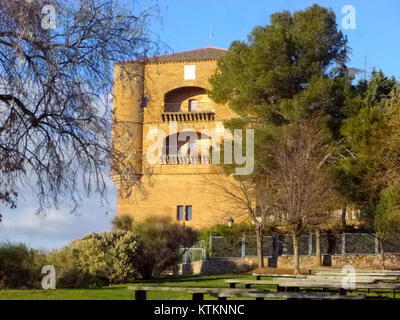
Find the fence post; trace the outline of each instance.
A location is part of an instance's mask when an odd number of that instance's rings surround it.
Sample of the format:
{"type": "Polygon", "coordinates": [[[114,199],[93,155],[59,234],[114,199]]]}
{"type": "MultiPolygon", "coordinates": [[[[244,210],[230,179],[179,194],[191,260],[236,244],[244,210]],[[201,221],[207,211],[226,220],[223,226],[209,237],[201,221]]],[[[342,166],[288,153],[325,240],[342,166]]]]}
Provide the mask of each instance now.
{"type": "Polygon", "coordinates": [[[203,260],[208,260],[206,259],[207,257],[206,248],[204,242],[204,240],[201,240],[201,246],[203,254],[203,260]]]}
{"type": "Polygon", "coordinates": [[[308,245],[308,254],[309,256],[312,255],[312,233],[309,234],[308,245]]]}
{"type": "Polygon", "coordinates": [[[378,235],[379,234],[375,233],[375,254],[378,254],[379,252],[379,244],[378,235]]]}
{"type": "Polygon", "coordinates": [[[212,233],[210,233],[210,240],[209,247],[210,257],[212,257],[212,233]]]}
{"type": "Polygon", "coordinates": [[[342,251],[342,255],[345,255],[345,247],[346,239],[345,241],[346,237],[345,239],[345,234],[343,231],[342,236],[342,249],[341,247],[342,251]]]}
{"type": "Polygon", "coordinates": [[[245,235],[243,235],[242,238],[242,258],[245,258],[245,248],[246,244],[245,241],[245,235]]]}
{"type": "Polygon", "coordinates": [[[278,257],[279,251],[279,239],[277,235],[274,235],[273,238],[273,257],[276,258],[278,257]]]}

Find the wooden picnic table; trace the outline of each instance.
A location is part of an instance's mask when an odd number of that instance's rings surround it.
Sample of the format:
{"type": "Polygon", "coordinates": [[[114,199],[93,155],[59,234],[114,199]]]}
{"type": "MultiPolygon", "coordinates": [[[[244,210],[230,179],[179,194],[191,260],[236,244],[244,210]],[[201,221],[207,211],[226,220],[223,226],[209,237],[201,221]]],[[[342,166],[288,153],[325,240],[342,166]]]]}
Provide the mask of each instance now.
{"type": "MultiPolygon", "coordinates": [[[[361,275],[355,274],[354,277],[355,282],[373,283],[377,283],[385,281],[397,282],[399,277],[395,276],[391,276],[373,275],[361,275]]],[[[306,276],[306,279],[315,280],[336,280],[341,281],[349,276],[349,274],[341,274],[339,275],[310,275],[306,276]]]]}
{"type": "MultiPolygon", "coordinates": [[[[358,276],[358,274],[363,275],[383,275],[400,276],[400,270],[374,270],[356,269],[355,271],[358,276]]],[[[343,274],[341,269],[311,269],[311,273],[314,274],[343,274]]]]}
{"type": "MultiPolygon", "coordinates": [[[[341,281],[345,277],[350,274],[339,273],[341,274],[328,274],[306,275],[284,275],[280,277],[272,274],[253,274],[257,280],[261,280],[262,277],[273,277],[273,279],[307,279],[334,280],[341,281]]],[[[393,275],[377,275],[379,274],[363,275],[355,274],[355,282],[361,282],[370,283],[386,281],[398,281],[398,277],[393,275]]]]}
{"type": "MultiPolygon", "coordinates": [[[[388,279],[393,279],[398,280],[400,275],[400,272],[399,274],[395,274],[375,273],[357,272],[353,273],[358,277],[374,277],[383,279],[387,278],[388,279]]],[[[320,272],[316,272],[312,275],[317,276],[345,276],[350,274],[348,273],[330,273],[320,272]]]]}
{"type": "Polygon", "coordinates": [[[191,293],[193,301],[194,300],[200,301],[204,299],[204,295],[208,294],[221,300],[225,300],[231,297],[247,297],[254,298],[257,300],[272,299],[295,300],[326,300],[351,299],[359,300],[365,298],[362,296],[349,297],[341,296],[327,292],[304,293],[294,292],[267,292],[264,290],[246,289],[234,288],[236,289],[220,288],[205,288],[183,287],[157,286],[129,286],[127,289],[135,291],[135,300],[146,300],[148,291],[175,291],[191,293]]]}
{"type": "MultiPolygon", "coordinates": [[[[301,279],[287,279],[289,278],[281,279],[276,278],[271,280],[261,280],[233,279],[225,280],[226,283],[228,283],[230,288],[235,288],[237,284],[243,284],[245,288],[251,288],[252,285],[275,284],[297,283],[310,284],[318,284],[316,285],[325,284],[331,284],[336,285],[341,288],[342,284],[342,279],[307,279],[309,278],[301,279]]],[[[375,280],[371,279],[365,279],[363,280],[355,281],[356,284],[373,284],[375,280]]]]}
{"type": "Polygon", "coordinates": [[[284,292],[292,291],[296,292],[300,291],[300,288],[304,288],[308,289],[315,288],[324,290],[329,289],[337,289],[341,295],[347,295],[347,291],[352,291],[360,289],[373,290],[392,290],[394,299],[396,296],[396,291],[400,289],[400,283],[371,283],[355,282],[355,289],[347,288],[343,288],[342,281],[313,280],[307,279],[286,279],[264,280],[252,280],[232,279],[224,281],[228,283],[230,288],[235,288],[237,284],[244,284],[245,288],[250,289],[252,285],[262,285],[275,286],[277,291],[286,291],[284,292]]]}

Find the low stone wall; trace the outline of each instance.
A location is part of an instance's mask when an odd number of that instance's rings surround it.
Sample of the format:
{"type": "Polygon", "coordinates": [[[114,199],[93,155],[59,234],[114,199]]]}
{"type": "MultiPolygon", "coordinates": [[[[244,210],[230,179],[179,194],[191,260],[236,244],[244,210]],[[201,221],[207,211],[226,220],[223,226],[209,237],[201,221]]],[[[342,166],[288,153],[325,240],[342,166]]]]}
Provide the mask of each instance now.
{"type": "Polygon", "coordinates": [[[208,274],[221,274],[238,273],[250,271],[256,267],[255,258],[254,261],[249,260],[240,258],[236,259],[232,258],[213,258],[208,260],[194,262],[190,264],[182,264],[178,266],[171,272],[175,275],[185,275],[208,274]]]}
{"type": "MultiPolygon", "coordinates": [[[[381,255],[345,255],[344,258],[341,256],[332,256],[332,266],[341,267],[345,265],[352,265],[355,267],[378,266],[382,265],[381,264],[381,255]]],[[[385,266],[389,268],[400,268],[400,254],[385,254],[385,266]]]]}
{"type": "MultiPolygon", "coordinates": [[[[214,274],[224,274],[246,272],[251,270],[257,267],[256,257],[248,257],[244,258],[212,258],[208,260],[200,261],[189,264],[182,264],[176,267],[171,273],[178,275],[214,274]]],[[[342,267],[346,265],[351,265],[357,268],[380,268],[381,260],[381,255],[366,255],[327,255],[323,256],[323,265],[335,268],[342,267]]],[[[276,259],[270,258],[265,258],[265,266],[286,269],[293,269],[294,261],[294,256],[280,256],[276,259]]],[[[400,254],[385,254],[385,265],[389,268],[400,268],[400,254]]],[[[309,256],[300,256],[300,262],[301,268],[316,268],[316,255],[309,256]]]]}
{"type": "MultiPolygon", "coordinates": [[[[268,264],[266,264],[270,267],[276,267],[280,268],[289,269],[293,268],[294,264],[294,257],[292,256],[279,256],[276,263],[276,259],[268,259],[268,264]]],[[[300,264],[302,268],[311,268],[316,266],[316,257],[315,255],[312,255],[308,256],[300,256],[300,264]]]]}
{"type": "MultiPolygon", "coordinates": [[[[355,267],[369,267],[380,268],[381,262],[381,255],[355,254],[353,255],[349,254],[344,255],[323,255],[323,266],[338,267],[342,267],[346,265],[351,265],[355,267]]],[[[400,268],[400,254],[385,254],[385,265],[389,268],[400,268]]],[[[294,263],[294,256],[280,256],[277,260],[277,267],[282,268],[292,268],[294,263]]],[[[302,267],[307,268],[314,268],[316,265],[316,257],[314,254],[309,256],[300,256],[300,263],[302,267]]]]}

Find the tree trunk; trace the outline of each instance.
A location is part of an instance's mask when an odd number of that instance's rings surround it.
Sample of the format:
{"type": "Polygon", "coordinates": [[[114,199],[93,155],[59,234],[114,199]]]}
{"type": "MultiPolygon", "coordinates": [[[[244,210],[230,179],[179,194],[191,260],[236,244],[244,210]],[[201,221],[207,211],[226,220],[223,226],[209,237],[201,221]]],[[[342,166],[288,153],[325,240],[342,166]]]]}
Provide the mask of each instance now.
{"type": "Polygon", "coordinates": [[[320,240],[320,230],[318,229],[317,228],[315,232],[316,240],[316,255],[317,265],[318,267],[322,265],[321,245],[320,240]]]}
{"type": "Polygon", "coordinates": [[[342,207],[341,222],[343,230],[343,233],[347,225],[346,222],[347,206],[345,203],[343,209],[342,207]]]}
{"type": "Polygon", "coordinates": [[[300,274],[300,262],[298,248],[298,240],[297,235],[294,231],[292,234],[293,247],[294,253],[294,273],[295,275],[300,274]]]}
{"type": "Polygon", "coordinates": [[[381,266],[382,270],[385,270],[385,254],[383,245],[383,241],[384,243],[383,239],[379,239],[380,248],[381,258],[381,266]]]}
{"type": "Polygon", "coordinates": [[[256,230],[257,248],[257,263],[259,268],[263,268],[264,266],[263,246],[263,228],[259,226],[258,225],[256,230]]]}

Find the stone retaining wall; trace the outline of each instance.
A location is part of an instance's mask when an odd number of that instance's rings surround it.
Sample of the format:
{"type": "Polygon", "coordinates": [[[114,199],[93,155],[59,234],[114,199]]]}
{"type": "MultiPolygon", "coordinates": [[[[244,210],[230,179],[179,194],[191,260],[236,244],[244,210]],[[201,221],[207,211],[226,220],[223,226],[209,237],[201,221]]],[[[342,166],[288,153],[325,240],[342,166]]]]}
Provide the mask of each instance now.
{"type": "MultiPolygon", "coordinates": [[[[338,267],[342,267],[346,265],[351,265],[355,267],[369,267],[380,268],[381,262],[381,255],[355,254],[353,255],[348,254],[344,255],[323,255],[323,266],[338,267]]],[[[385,265],[390,268],[400,268],[400,254],[385,254],[385,265]]],[[[278,258],[277,267],[282,268],[292,268],[294,263],[294,256],[280,256],[278,258]]],[[[316,265],[316,255],[311,255],[309,256],[300,256],[300,263],[302,267],[309,268],[314,268],[316,265]]]]}
{"type": "Polygon", "coordinates": [[[213,258],[208,260],[194,262],[190,264],[182,264],[176,267],[172,273],[176,275],[206,274],[222,274],[237,273],[246,272],[256,268],[256,263],[252,261],[248,261],[247,259],[236,258],[238,259],[230,258],[213,258]]]}
{"type": "MultiPolygon", "coordinates": [[[[198,274],[224,274],[246,272],[251,270],[257,267],[256,257],[247,257],[245,258],[212,258],[208,260],[200,261],[189,264],[182,264],[177,267],[171,272],[176,275],[181,274],[185,275],[198,274]]],[[[324,266],[330,266],[333,268],[342,267],[346,265],[351,265],[355,267],[363,267],[380,268],[381,259],[380,255],[329,255],[323,256],[324,266]]],[[[279,256],[277,259],[265,258],[265,267],[274,267],[288,269],[293,268],[293,256],[279,256]]],[[[385,254],[385,263],[388,268],[400,268],[400,254],[385,254]]],[[[302,268],[316,268],[316,255],[311,255],[309,256],[300,256],[300,263],[302,268]]]]}

